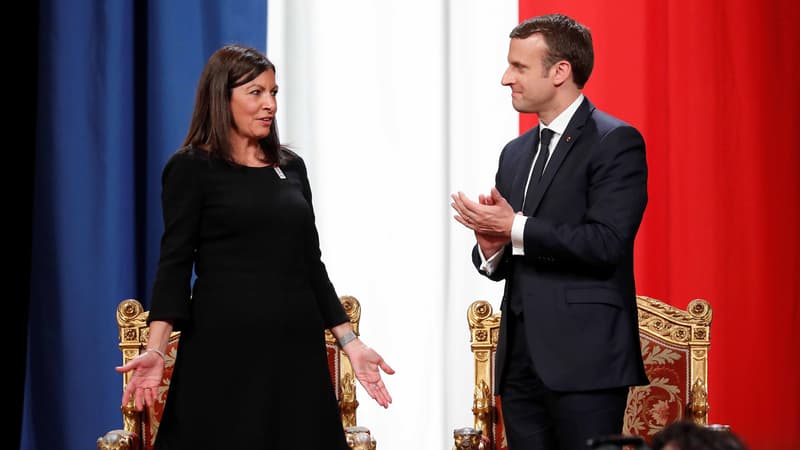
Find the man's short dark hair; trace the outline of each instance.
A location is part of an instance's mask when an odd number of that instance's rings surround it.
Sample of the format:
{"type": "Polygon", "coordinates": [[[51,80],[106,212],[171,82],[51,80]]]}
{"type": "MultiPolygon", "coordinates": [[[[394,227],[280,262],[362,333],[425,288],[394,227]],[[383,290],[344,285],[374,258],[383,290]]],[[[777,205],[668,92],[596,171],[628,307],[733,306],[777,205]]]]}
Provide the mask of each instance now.
{"type": "Polygon", "coordinates": [[[594,58],[592,38],[589,28],[569,17],[561,14],[552,14],[534,17],[526,20],[515,27],[511,32],[509,38],[525,39],[536,33],[541,34],[549,49],[548,54],[545,58],[545,70],[550,68],[559,61],[566,60],[572,67],[573,79],[577,86],[582,89],[590,77],[593,68],[594,58]]]}

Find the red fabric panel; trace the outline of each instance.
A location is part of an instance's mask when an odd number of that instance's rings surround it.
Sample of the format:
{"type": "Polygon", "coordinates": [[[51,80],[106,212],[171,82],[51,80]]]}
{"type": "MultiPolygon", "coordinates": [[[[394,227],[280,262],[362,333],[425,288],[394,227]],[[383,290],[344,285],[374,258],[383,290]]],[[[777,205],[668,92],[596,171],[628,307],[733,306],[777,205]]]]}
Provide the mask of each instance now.
{"type": "MultiPolygon", "coordinates": [[[[683,308],[694,298],[708,299],[714,310],[711,338],[709,381],[710,422],[728,424],[753,450],[800,448],[800,366],[798,362],[800,316],[800,145],[797,141],[800,59],[800,6],[791,0],[673,0],[597,2],[592,0],[519,0],[520,20],[541,13],[560,12],[573,16],[593,29],[596,57],[595,70],[584,91],[597,106],[637,126],[646,138],[650,171],[650,201],[636,245],[637,291],[683,308]]],[[[535,124],[535,117],[520,117],[521,131],[535,124]]]]}
{"type": "Polygon", "coordinates": [[[158,393],[152,408],[146,408],[142,414],[142,429],[140,434],[143,438],[143,450],[151,450],[154,445],[158,427],[161,421],[166,403],[166,399],[171,379],[174,369],[175,358],[177,354],[179,343],[179,335],[177,336],[171,336],[165,353],[168,357],[165,366],[161,384],[158,389],[158,393]]]}
{"type": "Polygon", "coordinates": [[[686,417],[686,407],[690,402],[689,366],[691,359],[688,349],[672,345],[657,339],[648,337],[642,340],[642,350],[647,374],[651,383],[647,386],[639,386],[632,388],[628,398],[623,429],[623,434],[641,436],[650,444],[653,436],[668,424],[686,417]]]}
{"type": "Polygon", "coordinates": [[[340,400],[341,388],[339,384],[340,362],[340,355],[338,346],[329,344],[326,343],[326,350],[330,376],[337,400],[340,400]]]}
{"type": "Polygon", "coordinates": [[[502,415],[502,402],[500,396],[494,396],[495,406],[493,410],[493,422],[494,426],[493,430],[494,446],[492,450],[508,450],[507,437],[505,433],[503,416],[502,415]]]}

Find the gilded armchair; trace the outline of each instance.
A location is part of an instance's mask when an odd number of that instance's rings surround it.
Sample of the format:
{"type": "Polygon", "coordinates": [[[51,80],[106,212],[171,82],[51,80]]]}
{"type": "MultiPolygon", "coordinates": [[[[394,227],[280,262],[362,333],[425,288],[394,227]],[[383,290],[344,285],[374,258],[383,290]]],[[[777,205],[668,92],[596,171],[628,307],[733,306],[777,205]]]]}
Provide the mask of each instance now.
{"type": "MultiPolygon", "coordinates": [[[[178,348],[180,332],[172,332],[166,352],[167,356],[163,380],[158,392],[155,405],[140,412],[134,409],[132,402],[122,407],[123,428],[109,431],[97,440],[97,450],[151,450],[153,446],[162,414],[178,348]]],[[[355,375],[347,355],[340,350],[333,335],[326,330],[325,338],[329,367],[339,406],[343,428],[348,443],[353,450],[375,450],[376,443],[368,428],[357,425],[356,412],[358,405],[356,398],[355,375]]],[[[148,340],[149,328],[146,322],[148,313],[139,301],[134,299],[128,299],[120,302],[117,308],[116,317],[119,330],[119,346],[122,352],[123,365],[142,353],[148,340]]],[[[359,326],[361,314],[360,302],[353,296],[341,296],[340,300],[353,326],[355,333],[359,335],[359,326]]],[[[123,389],[130,376],[129,372],[123,375],[123,389]]]]}
{"type": "MultiPolygon", "coordinates": [[[[686,310],[673,307],[659,300],[643,296],[637,296],[640,342],[646,370],[651,384],[630,388],[622,434],[641,437],[648,441],[657,432],[670,423],[683,419],[690,419],[699,424],[707,425],[708,403],[707,367],[712,309],[708,302],[701,299],[692,300],[686,310]]],[[[506,450],[507,445],[500,405],[502,400],[493,394],[494,359],[499,333],[501,312],[494,312],[490,302],[479,300],[470,305],[467,315],[475,369],[473,403],[474,426],[454,430],[454,448],[469,450],[506,450]],[[474,433],[480,434],[480,441],[474,437],[474,433]],[[466,442],[477,442],[473,446],[466,442]]]]}

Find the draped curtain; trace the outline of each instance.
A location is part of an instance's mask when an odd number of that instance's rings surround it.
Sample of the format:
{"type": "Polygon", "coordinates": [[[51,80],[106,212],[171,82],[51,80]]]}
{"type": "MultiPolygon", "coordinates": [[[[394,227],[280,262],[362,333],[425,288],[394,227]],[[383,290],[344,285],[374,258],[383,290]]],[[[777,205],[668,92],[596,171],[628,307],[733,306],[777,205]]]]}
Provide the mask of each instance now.
{"type": "Polygon", "coordinates": [[[168,156],[179,147],[187,130],[196,84],[203,65],[212,52],[225,43],[238,42],[266,50],[266,0],[109,2],[101,0],[39,1],[38,93],[28,339],[21,449],[86,449],[105,431],[120,427],[121,378],[112,369],[121,362],[114,315],[117,303],[125,298],[139,298],[147,304],[161,229],[159,202],[161,169],[168,156]]]}
{"type": "Polygon", "coordinates": [[[159,202],[161,168],[186,133],[196,83],[203,63],[221,44],[237,41],[265,50],[278,67],[280,134],[308,163],[324,259],[339,293],[354,295],[362,302],[362,335],[398,372],[386,381],[396,400],[387,411],[373,404],[359,386],[359,423],[371,428],[381,448],[450,448],[453,428],[472,425],[472,361],[465,315],[470,301],[483,298],[498,307],[503,285],[479,277],[469,261],[473,235],[452,221],[448,195],[459,189],[474,197],[490,189],[502,145],[535,123],[535,117],[519,117],[511,108],[508,89],[501,86],[510,30],[520,20],[539,13],[565,12],[588,24],[594,32],[597,65],[585,92],[599,107],[636,125],[645,134],[650,168],[650,201],[636,245],[637,291],[684,308],[692,298],[706,298],[714,307],[709,383],[712,422],[730,424],[754,450],[800,447],[800,372],[797,360],[800,289],[800,150],[792,135],[798,121],[798,7],[791,0],[671,0],[598,2],[593,0],[336,0],[269,0],[244,0],[192,0],[125,2],[40,0],[38,4],[38,70],[31,240],[30,271],[27,356],[21,449],[86,449],[106,430],[120,427],[121,378],[112,369],[120,360],[114,314],[118,301],[134,296],[148,302],[161,228],[159,202]]]}
{"type": "MultiPolygon", "coordinates": [[[[800,313],[800,145],[794,135],[800,118],[797,106],[800,90],[795,80],[800,69],[800,42],[796,28],[800,16],[798,3],[787,0],[686,0],[597,2],[588,0],[520,0],[520,19],[556,10],[573,16],[591,26],[596,50],[596,67],[585,93],[600,107],[638,126],[647,141],[650,200],[636,244],[637,293],[663,299],[683,309],[695,297],[711,302],[713,315],[709,360],[710,422],[729,424],[755,450],[799,448],[800,444],[800,367],[798,360],[800,313]]],[[[535,117],[521,117],[521,130],[533,126],[535,117]]]]}

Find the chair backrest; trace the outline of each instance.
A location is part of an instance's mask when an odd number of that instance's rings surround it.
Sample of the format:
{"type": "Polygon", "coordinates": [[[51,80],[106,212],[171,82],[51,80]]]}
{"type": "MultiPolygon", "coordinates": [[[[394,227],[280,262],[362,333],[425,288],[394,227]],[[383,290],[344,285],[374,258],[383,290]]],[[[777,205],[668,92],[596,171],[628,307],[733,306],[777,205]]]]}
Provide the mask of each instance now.
{"type": "MultiPolygon", "coordinates": [[[[649,297],[637,296],[640,341],[646,371],[651,384],[630,388],[622,433],[642,437],[649,441],[652,436],[666,425],[684,418],[706,425],[709,406],[707,400],[707,368],[712,310],[708,302],[701,299],[692,300],[685,311],[649,297]]],[[[486,449],[505,450],[507,445],[500,405],[502,400],[493,394],[495,353],[499,335],[501,312],[494,312],[490,302],[479,300],[471,303],[467,313],[475,371],[473,409],[475,429],[482,432],[486,449]]]]}
{"type": "MultiPolygon", "coordinates": [[[[98,449],[115,449],[148,450],[152,449],[162,415],[180,340],[180,332],[173,332],[170,336],[166,354],[167,358],[161,386],[159,387],[155,405],[141,412],[135,411],[132,402],[122,407],[124,430],[114,430],[98,440],[98,449]]],[[[325,341],[330,372],[340,409],[342,424],[347,433],[348,441],[355,439],[371,441],[374,449],[374,441],[366,428],[357,426],[356,411],[358,404],[356,399],[355,376],[348,357],[336,344],[336,340],[330,331],[326,330],[325,341]]],[[[119,346],[122,352],[123,365],[144,352],[148,339],[149,327],[146,322],[149,313],[137,299],[127,299],[119,303],[116,314],[119,331],[119,346]]],[[[351,296],[341,296],[340,300],[353,326],[355,333],[359,335],[359,325],[361,314],[361,307],[358,300],[351,296]]],[[[123,375],[123,389],[128,381],[130,373],[123,375]]]]}

